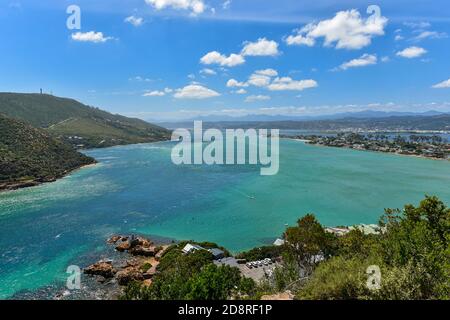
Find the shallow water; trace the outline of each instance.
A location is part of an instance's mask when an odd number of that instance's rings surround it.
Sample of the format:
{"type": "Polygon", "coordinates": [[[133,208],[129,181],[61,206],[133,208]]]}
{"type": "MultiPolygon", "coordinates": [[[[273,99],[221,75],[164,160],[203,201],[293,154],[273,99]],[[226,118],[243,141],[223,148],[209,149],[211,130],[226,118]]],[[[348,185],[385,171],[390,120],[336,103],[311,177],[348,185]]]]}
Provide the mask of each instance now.
{"type": "Polygon", "coordinates": [[[369,152],[312,146],[289,140],[281,140],[280,145],[280,170],[277,176],[260,176],[258,166],[174,166],[170,159],[172,143],[144,144],[86,151],[100,162],[98,166],[82,169],[54,183],[0,194],[0,298],[8,298],[15,294],[63,283],[67,266],[73,264],[83,266],[105,254],[105,239],[113,233],[142,233],[154,236],[216,242],[235,252],[271,242],[283,232],[286,223],[292,225],[301,216],[310,212],[315,213],[324,225],[348,225],[362,223],[376,223],[386,207],[400,207],[406,203],[416,203],[427,194],[436,195],[450,203],[450,162],[369,152]]]}

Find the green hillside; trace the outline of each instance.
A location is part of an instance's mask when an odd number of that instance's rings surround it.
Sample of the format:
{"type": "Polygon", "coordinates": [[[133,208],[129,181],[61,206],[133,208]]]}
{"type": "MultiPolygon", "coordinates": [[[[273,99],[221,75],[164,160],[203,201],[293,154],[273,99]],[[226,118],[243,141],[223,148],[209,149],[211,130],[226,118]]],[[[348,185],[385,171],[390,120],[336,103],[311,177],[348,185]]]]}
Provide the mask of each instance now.
{"type": "Polygon", "coordinates": [[[160,141],[170,139],[170,133],[167,129],[148,123],[142,120],[112,114],[93,107],[87,106],[75,100],[42,94],[0,93],[0,112],[10,117],[28,122],[34,127],[45,128],[51,135],[67,142],[78,148],[106,147],[116,145],[160,141]]]}
{"type": "Polygon", "coordinates": [[[73,170],[85,165],[95,163],[95,160],[76,151],[70,146],[52,137],[44,130],[35,128],[21,121],[12,119],[0,114],[0,190],[16,188],[35,185],[44,182],[52,181],[63,176],[73,170]]]}

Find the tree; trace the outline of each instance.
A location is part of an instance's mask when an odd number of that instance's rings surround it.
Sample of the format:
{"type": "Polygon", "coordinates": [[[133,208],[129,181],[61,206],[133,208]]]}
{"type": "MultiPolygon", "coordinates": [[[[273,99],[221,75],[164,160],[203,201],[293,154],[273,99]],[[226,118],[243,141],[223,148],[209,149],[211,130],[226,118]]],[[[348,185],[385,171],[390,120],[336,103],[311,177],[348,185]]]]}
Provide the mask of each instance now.
{"type": "Polygon", "coordinates": [[[414,294],[418,299],[435,299],[443,297],[450,298],[450,277],[448,265],[450,257],[449,253],[450,239],[450,210],[437,197],[427,197],[416,207],[409,205],[404,206],[403,215],[397,210],[388,210],[382,220],[387,230],[381,239],[381,254],[386,265],[390,268],[406,268],[412,264],[414,268],[408,267],[411,273],[410,278],[414,279],[413,285],[417,287],[414,294]]]}
{"type": "Polygon", "coordinates": [[[188,285],[189,291],[186,296],[187,299],[192,300],[225,300],[229,298],[233,290],[237,290],[241,279],[240,278],[239,270],[226,265],[218,267],[213,264],[209,264],[197,275],[190,280],[188,285]]]}
{"type": "Polygon", "coordinates": [[[333,246],[336,239],[331,234],[327,234],[321,225],[311,213],[298,220],[296,227],[291,227],[286,230],[285,235],[285,244],[288,254],[292,255],[297,262],[299,266],[306,274],[310,274],[318,261],[329,256],[333,251],[333,246]]]}

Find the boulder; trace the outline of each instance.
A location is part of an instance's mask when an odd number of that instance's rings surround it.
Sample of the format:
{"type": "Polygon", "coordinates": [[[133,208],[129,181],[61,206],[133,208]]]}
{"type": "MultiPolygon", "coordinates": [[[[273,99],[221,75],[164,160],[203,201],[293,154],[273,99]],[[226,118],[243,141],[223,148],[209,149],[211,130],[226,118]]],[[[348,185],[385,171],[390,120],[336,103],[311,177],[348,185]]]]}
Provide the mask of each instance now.
{"type": "Polygon", "coordinates": [[[143,274],[144,279],[149,279],[153,278],[153,277],[157,272],[157,268],[158,267],[154,266],[152,267],[143,274]]]}
{"type": "Polygon", "coordinates": [[[141,245],[137,245],[129,250],[129,253],[135,256],[141,256],[150,257],[155,256],[155,247],[145,247],[141,245]]]}
{"type": "Polygon", "coordinates": [[[122,252],[129,250],[131,247],[131,246],[130,242],[126,241],[121,241],[123,242],[118,243],[115,248],[117,251],[122,252]]]}
{"type": "Polygon", "coordinates": [[[106,278],[111,278],[115,276],[116,270],[112,267],[112,262],[108,261],[100,261],[84,269],[84,273],[86,274],[100,276],[106,278]]]}
{"type": "Polygon", "coordinates": [[[121,241],[123,237],[119,235],[115,235],[111,237],[107,240],[108,245],[109,244],[116,244],[120,239],[121,241]]]}
{"type": "Polygon", "coordinates": [[[120,271],[116,273],[116,278],[120,286],[121,285],[126,285],[132,281],[141,281],[145,280],[143,275],[140,271],[135,268],[127,268],[125,269],[120,271]]]}

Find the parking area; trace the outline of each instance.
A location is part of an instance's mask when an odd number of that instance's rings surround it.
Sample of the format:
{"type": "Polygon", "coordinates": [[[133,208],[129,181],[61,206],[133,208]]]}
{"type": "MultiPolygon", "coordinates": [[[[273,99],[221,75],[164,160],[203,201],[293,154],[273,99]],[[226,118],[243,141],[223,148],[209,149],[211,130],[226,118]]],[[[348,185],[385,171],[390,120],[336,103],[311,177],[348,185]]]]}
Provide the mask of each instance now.
{"type": "Polygon", "coordinates": [[[220,265],[228,265],[232,267],[237,267],[240,271],[242,275],[248,278],[252,278],[254,281],[258,282],[263,279],[267,276],[271,276],[274,269],[279,264],[270,260],[249,262],[245,264],[239,264],[235,258],[231,257],[215,261],[215,264],[220,265]]]}

